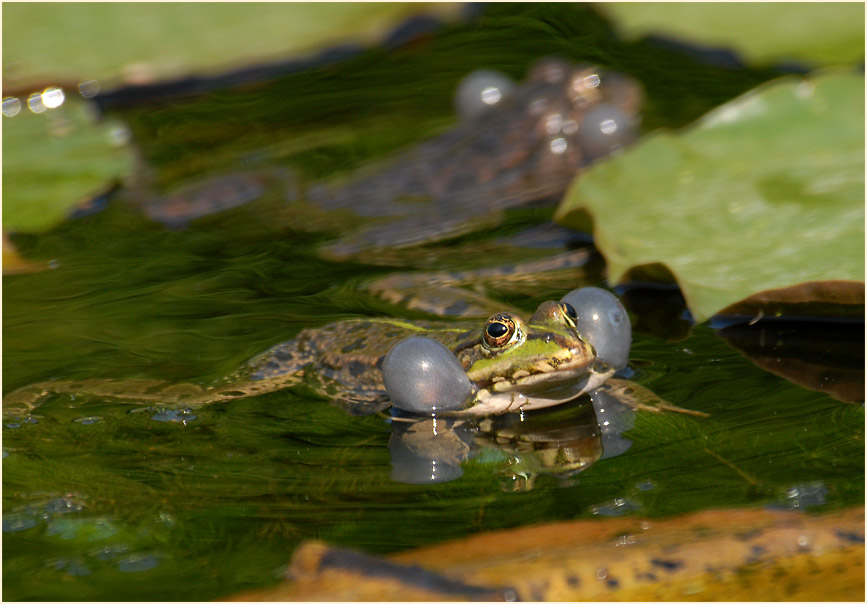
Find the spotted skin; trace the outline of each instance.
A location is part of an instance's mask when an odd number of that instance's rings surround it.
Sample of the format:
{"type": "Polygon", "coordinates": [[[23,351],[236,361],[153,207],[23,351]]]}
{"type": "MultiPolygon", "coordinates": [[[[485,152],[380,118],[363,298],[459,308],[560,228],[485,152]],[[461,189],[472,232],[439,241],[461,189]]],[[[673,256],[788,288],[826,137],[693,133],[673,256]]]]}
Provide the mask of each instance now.
{"type": "Polygon", "coordinates": [[[319,247],[318,254],[332,261],[350,261],[426,270],[422,273],[404,272],[366,284],[369,291],[387,301],[438,316],[483,318],[498,309],[485,290],[490,280],[502,288],[569,279],[566,290],[580,280],[589,254],[569,250],[575,239],[550,223],[550,213],[574,177],[601,154],[581,138],[586,117],[602,106],[615,108],[624,118],[619,131],[627,133],[612,149],[627,143],[636,135],[643,94],[638,84],[628,78],[587,65],[573,65],[557,58],[546,58],[531,69],[525,83],[496,106],[472,120],[461,122],[447,132],[402,152],[394,159],[376,164],[351,175],[305,186],[296,176],[279,171],[243,172],[208,177],[155,196],[136,190],[122,196],[154,220],[174,229],[184,228],[190,221],[258,201],[271,223],[295,230],[335,234],[336,239],[319,247]],[[548,232],[534,244],[527,242],[523,231],[491,243],[486,234],[506,221],[511,212],[528,208],[549,208],[526,223],[528,232],[541,227],[548,232]],[[488,267],[444,273],[442,266],[467,266],[467,259],[488,259],[488,267]],[[458,245],[449,244],[460,236],[458,245]]]}
{"type": "Polygon", "coordinates": [[[385,409],[390,405],[381,371],[384,357],[399,340],[420,335],[437,340],[454,353],[468,376],[480,389],[504,389],[507,384],[533,378],[544,381],[557,380],[561,369],[591,373],[595,357],[593,349],[581,339],[574,327],[563,324],[561,315],[550,310],[560,303],[546,301],[525,325],[516,315],[514,320],[523,326],[526,339],[515,346],[482,351],[481,329],[486,324],[475,321],[459,322],[411,321],[380,318],[344,320],[319,328],[303,330],[292,340],[276,345],[249,361],[236,372],[212,385],[177,384],[156,380],[93,380],[81,382],[45,382],[25,387],[6,396],[3,401],[4,415],[32,412],[47,396],[63,393],[107,398],[122,401],[168,404],[199,405],[257,395],[307,383],[318,395],[329,398],[351,414],[368,414],[385,409]]]}

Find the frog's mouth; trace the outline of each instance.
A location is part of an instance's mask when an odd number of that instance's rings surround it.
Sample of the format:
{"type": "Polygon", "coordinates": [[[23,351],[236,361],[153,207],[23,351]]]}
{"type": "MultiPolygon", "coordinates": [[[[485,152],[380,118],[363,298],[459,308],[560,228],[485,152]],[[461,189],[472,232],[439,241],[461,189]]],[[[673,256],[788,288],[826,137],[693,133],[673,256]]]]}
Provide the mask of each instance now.
{"type": "Polygon", "coordinates": [[[518,391],[524,394],[538,394],[559,389],[573,387],[592,372],[585,364],[571,369],[537,373],[520,377],[493,383],[490,389],[495,392],[509,392],[518,391]]]}
{"type": "Polygon", "coordinates": [[[487,415],[526,410],[542,409],[560,404],[576,398],[582,394],[596,389],[609,379],[614,372],[610,370],[600,371],[591,371],[587,366],[580,369],[558,372],[556,376],[548,374],[538,374],[524,377],[507,386],[503,381],[497,391],[485,388],[479,389],[476,394],[474,404],[463,412],[472,415],[487,415]]]}

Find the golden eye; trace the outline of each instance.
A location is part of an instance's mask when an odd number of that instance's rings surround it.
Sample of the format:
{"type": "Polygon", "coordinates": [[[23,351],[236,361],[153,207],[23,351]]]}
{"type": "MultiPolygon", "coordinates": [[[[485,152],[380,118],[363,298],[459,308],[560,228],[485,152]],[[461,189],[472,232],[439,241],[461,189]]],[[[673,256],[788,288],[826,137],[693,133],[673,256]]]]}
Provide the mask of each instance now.
{"type": "Polygon", "coordinates": [[[482,343],[489,349],[497,349],[507,347],[519,339],[521,335],[515,318],[508,314],[502,313],[493,316],[489,318],[482,333],[482,343]]]}

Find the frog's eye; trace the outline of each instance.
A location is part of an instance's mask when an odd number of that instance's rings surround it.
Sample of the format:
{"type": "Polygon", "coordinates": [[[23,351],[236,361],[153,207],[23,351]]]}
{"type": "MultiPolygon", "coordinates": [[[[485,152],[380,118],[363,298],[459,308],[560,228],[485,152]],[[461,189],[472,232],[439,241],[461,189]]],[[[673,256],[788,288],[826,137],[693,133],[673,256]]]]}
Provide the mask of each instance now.
{"type": "Polygon", "coordinates": [[[495,315],[488,319],[482,334],[482,342],[485,347],[489,349],[499,349],[509,347],[522,337],[521,331],[515,318],[508,314],[503,313],[495,315]]]}
{"type": "Polygon", "coordinates": [[[561,301],[560,306],[564,314],[564,317],[568,325],[574,328],[578,319],[577,311],[575,309],[572,305],[566,302],[561,301]]]}

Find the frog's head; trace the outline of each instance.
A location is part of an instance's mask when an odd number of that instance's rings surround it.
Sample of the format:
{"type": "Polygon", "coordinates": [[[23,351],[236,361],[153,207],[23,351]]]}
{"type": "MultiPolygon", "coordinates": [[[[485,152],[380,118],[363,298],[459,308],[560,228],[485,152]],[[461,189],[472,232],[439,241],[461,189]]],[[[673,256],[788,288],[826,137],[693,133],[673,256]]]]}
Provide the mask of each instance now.
{"type": "Polygon", "coordinates": [[[464,368],[469,379],[480,388],[488,388],[497,392],[509,390],[514,386],[540,383],[557,376],[574,377],[576,371],[583,371],[596,358],[593,349],[578,333],[575,327],[577,313],[569,303],[547,301],[540,306],[529,321],[525,322],[515,314],[503,312],[493,315],[485,322],[477,342],[456,351],[456,356],[464,368]]]}
{"type": "Polygon", "coordinates": [[[596,358],[595,350],[579,333],[576,327],[577,313],[569,303],[548,301],[540,305],[531,318],[525,322],[515,314],[503,312],[493,315],[486,321],[476,342],[458,347],[454,353],[476,391],[468,409],[473,414],[495,413],[509,410],[542,408],[574,398],[584,389],[596,358]]]}
{"type": "Polygon", "coordinates": [[[383,364],[383,375],[387,391],[396,407],[412,412],[482,415],[552,406],[572,399],[597,387],[627,362],[631,330],[626,312],[615,296],[596,288],[583,288],[569,293],[560,302],[550,301],[543,303],[526,323],[513,313],[498,313],[489,318],[477,332],[450,350],[435,340],[423,337],[406,338],[391,349],[383,364]]]}

